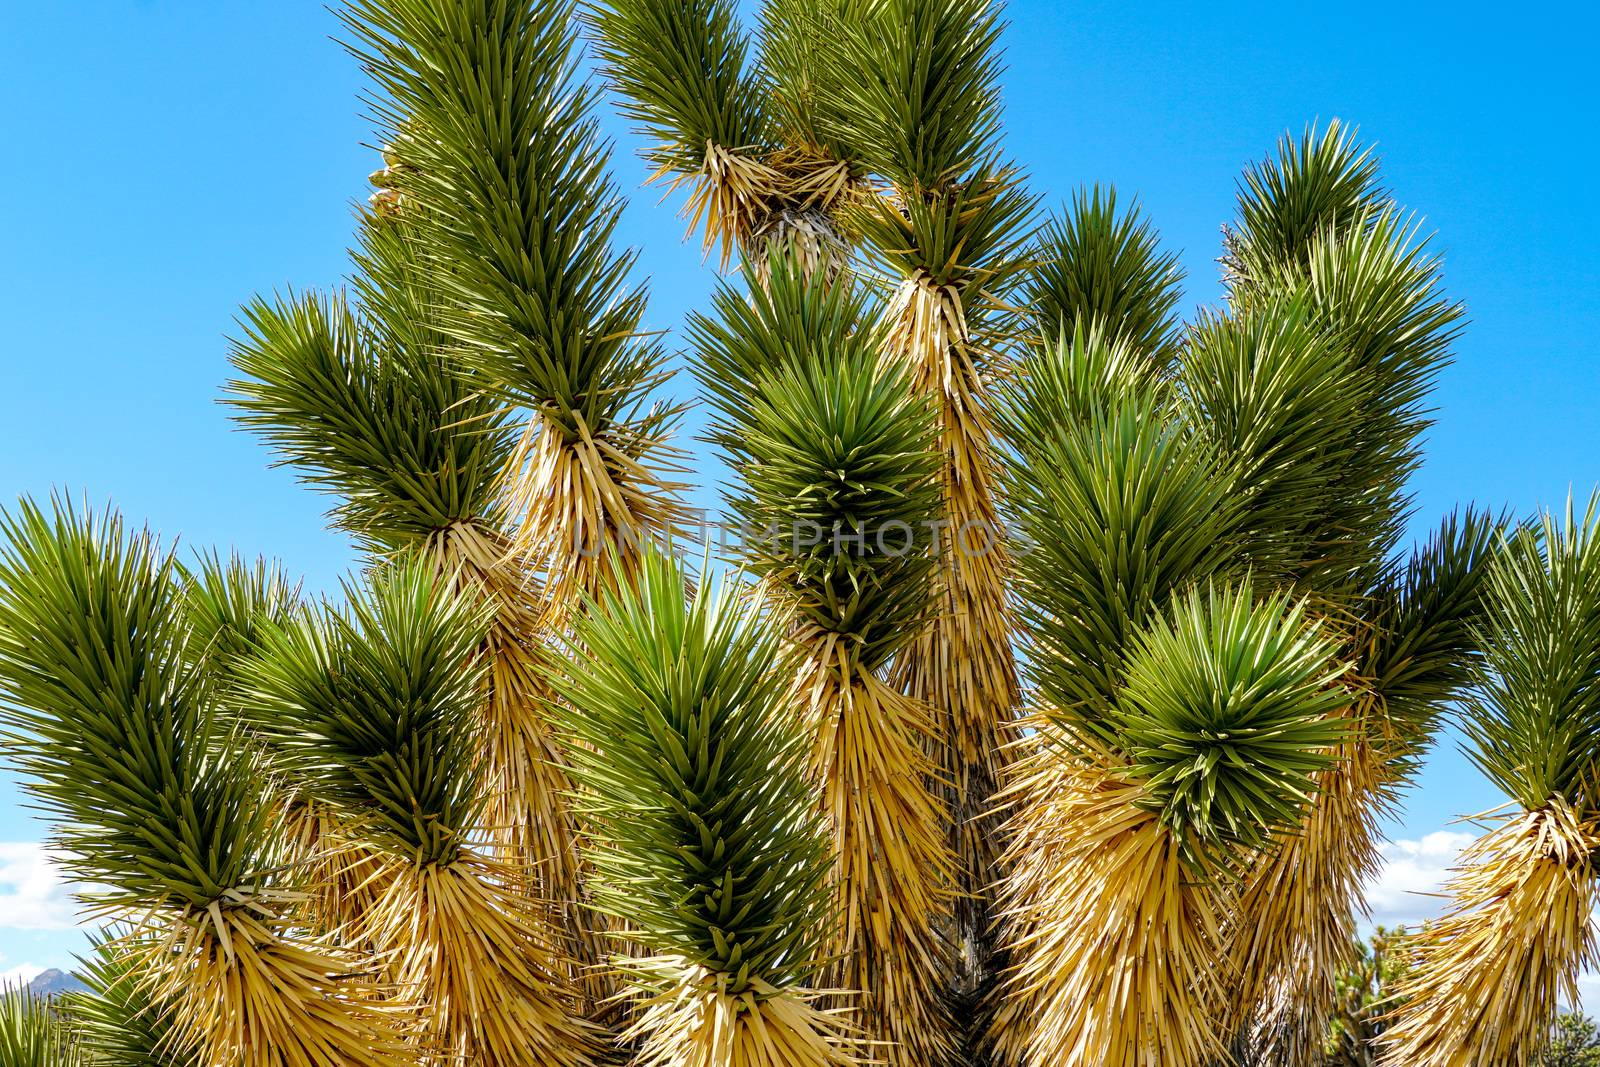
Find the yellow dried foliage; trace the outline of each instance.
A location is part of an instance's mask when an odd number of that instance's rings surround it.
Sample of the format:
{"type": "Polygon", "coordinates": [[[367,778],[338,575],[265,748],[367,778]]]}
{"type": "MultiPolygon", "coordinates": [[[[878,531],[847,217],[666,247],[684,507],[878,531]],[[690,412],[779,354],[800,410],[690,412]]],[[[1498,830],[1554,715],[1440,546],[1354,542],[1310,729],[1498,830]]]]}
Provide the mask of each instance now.
{"type": "Polygon", "coordinates": [[[945,841],[943,808],[937,793],[929,746],[932,726],[925,705],[908,698],[859,666],[847,641],[832,633],[801,635],[804,657],[797,679],[799,697],[814,731],[813,769],[837,860],[834,879],[840,912],[839,927],[824,949],[838,960],[827,972],[832,986],[860,992],[860,1021],[866,1036],[881,1044],[881,1059],[898,1067],[933,1067],[950,1062],[958,1048],[943,985],[950,971],[952,948],[944,934],[949,924],[953,859],[945,841]]]}
{"type": "Polygon", "coordinates": [[[1537,1063],[1561,1004],[1576,1002],[1578,974],[1600,961],[1592,915],[1600,899],[1593,862],[1600,843],[1600,827],[1592,816],[1585,818],[1558,797],[1542,810],[1517,815],[1464,852],[1458,873],[1449,885],[1454,907],[1443,919],[1411,937],[1412,976],[1395,991],[1398,1004],[1384,1038],[1384,1063],[1390,1067],[1529,1067],[1537,1063]]]}
{"type": "Polygon", "coordinates": [[[1224,1057],[1220,1040],[1229,1010],[1228,919],[1237,906],[1236,891],[1225,879],[1201,879],[1183,864],[1176,839],[1140,802],[1142,788],[1121,778],[1115,758],[1090,751],[1063,752],[1054,728],[1043,722],[1019,747],[1018,775],[1004,797],[1019,804],[1009,826],[1008,873],[1000,895],[1012,963],[994,1004],[990,1033],[997,1061],[1016,1067],[1202,1067],[1224,1057]]]}
{"type": "Polygon", "coordinates": [[[307,887],[306,914],[312,928],[328,933],[337,943],[358,951],[368,951],[373,947],[364,940],[363,919],[383,892],[384,866],[370,848],[350,838],[338,817],[326,806],[307,799],[293,799],[283,809],[290,861],[307,887]]]}
{"type": "Polygon", "coordinates": [[[1342,747],[1340,762],[1318,775],[1319,789],[1301,824],[1270,853],[1251,865],[1231,943],[1237,980],[1230,1033],[1242,1036],[1256,1062],[1291,1065],[1320,1064],[1324,1038],[1336,1003],[1336,977],[1347,972],[1355,954],[1357,909],[1364,907],[1363,887],[1378,870],[1380,837],[1376,819],[1381,812],[1385,776],[1382,760],[1368,741],[1360,738],[1342,747]]]}
{"type": "Polygon", "coordinates": [[[418,1039],[423,1064],[471,1063],[483,1067],[589,1067],[597,1062],[603,1044],[598,1030],[578,1015],[565,975],[547,966],[560,951],[545,940],[549,927],[523,895],[514,872],[468,852],[449,865],[415,865],[402,859],[386,858],[383,894],[365,918],[366,936],[386,961],[398,984],[422,1005],[418,1039]]]}
{"type": "Polygon", "coordinates": [[[983,386],[960,295],[954,286],[938,286],[920,274],[903,283],[890,310],[893,325],[885,348],[910,366],[914,390],[935,400],[945,464],[940,476],[944,503],[931,620],[901,657],[894,680],[903,691],[935,709],[940,745],[940,771],[951,792],[951,841],[963,873],[961,907],[975,912],[965,926],[989,912],[990,889],[1001,859],[1000,826],[991,801],[1006,774],[1019,694],[1007,593],[1008,563],[997,507],[994,433],[982,399],[983,386]]]}
{"type": "Polygon", "coordinates": [[[456,588],[493,606],[493,613],[482,650],[488,662],[488,690],[482,713],[484,787],[487,801],[484,819],[490,837],[511,867],[526,872],[530,891],[547,909],[566,939],[563,955],[578,965],[592,1001],[602,1000],[612,991],[594,970],[604,956],[602,924],[586,905],[578,820],[570,802],[574,787],[567,770],[567,760],[548,717],[552,699],[542,667],[549,602],[505,534],[480,524],[462,523],[446,528],[430,538],[427,547],[440,573],[456,588]]]}
{"type": "Polygon", "coordinates": [[[680,496],[684,486],[669,479],[679,468],[677,455],[658,439],[634,436],[621,424],[604,433],[596,433],[573,411],[579,429],[571,436],[549,421],[537,419],[527,427],[510,461],[505,481],[507,506],[518,521],[511,537],[511,552],[543,580],[542,602],[549,607],[543,630],[561,630],[566,616],[586,594],[595,595],[616,575],[632,575],[643,547],[667,545],[689,518],[680,496]]]}
{"type": "Polygon", "coordinates": [[[676,958],[654,958],[640,964],[664,984],[664,991],[647,998],[636,1023],[624,1039],[640,1041],[636,1067],[857,1067],[873,1061],[863,1055],[845,1008],[821,1008],[815,1003],[820,994],[773,988],[759,982],[740,992],[729,992],[726,977],[676,958]]]}
{"type": "Polygon", "coordinates": [[[701,170],[681,175],[665,168],[652,176],[652,181],[667,180],[669,190],[687,184],[690,190],[684,213],[689,221],[689,235],[699,233],[706,256],[718,249],[720,270],[727,271],[736,249],[762,276],[769,246],[792,245],[808,273],[819,268],[838,270],[849,251],[839,227],[839,215],[843,206],[866,194],[847,163],[832,158],[815,146],[792,146],[765,153],[707,143],[701,170]]]}
{"type": "MultiPolygon", "coordinates": [[[[329,942],[300,937],[272,917],[277,908],[243,900],[236,904],[178,916],[164,937],[152,937],[140,951],[149,953],[137,966],[150,984],[152,1000],[171,1003],[175,1030],[195,1040],[202,1064],[232,1067],[345,1067],[356,1063],[378,1067],[415,1064],[414,1004],[396,998],[392,987],[374,980],[370,964],[356,960],[329,942]]],[[[147,924],[138,931],[140,938],[158,932],[147,924]]]]}

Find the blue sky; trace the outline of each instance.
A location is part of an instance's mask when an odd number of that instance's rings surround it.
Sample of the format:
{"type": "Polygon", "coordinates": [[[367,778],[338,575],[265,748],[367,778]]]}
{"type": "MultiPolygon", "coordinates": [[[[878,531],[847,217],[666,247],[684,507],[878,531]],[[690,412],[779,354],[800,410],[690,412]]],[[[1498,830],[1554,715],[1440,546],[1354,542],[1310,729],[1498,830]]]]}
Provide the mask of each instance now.
{"type": "MultiPolygon", "coordinates": [[[[323,503],[229,423],[215,396],[228,373],[225,341],[237,306],[257,291],[328,284],[343,274],[353,199],[366,196],[365,175],[378,165],[359,101],[360,72],[329,39],[337,22],[314,0],[84,0],[12,6],[0,42],[0,382],[0,500],[63,486],[189,544],[279,555],[314,588],[329,587],[352,559],[345,539],[325,529],[323,503]]],[[[1390,187],[1436,231],[1450,293],[1466,302],[1472,319],[1436,392],[1437,421],[1416,486],[1419,530],[1462,500],[1528,511],[1600,482],[1600,152],[1593,143],[1592,43],[1600,29],[1600,9],[1589,3],[1475,10],[1455,4],[1072,4],[1017,0],[1008,7],[1007,145],[1051,203],[1096,180],[1138,197],[1186,266],[1190,307],[1217,300],[1218,227],[1231,216],[1235,177],[1287,130],[1337,115],[1377,142],[1390,187]]],[[[12,780],[0,774],[0,970],[66,965],[80,942],[53,869],[34,844],[44,835],[12,780]]],[[[1412,917],[1420,906],[1403,890],[1431,885],[1461,839],[1440,835],[1451,818],[1498,801],[1448,741],[1433,758],[1393,824],[1388,881],[1374,892],[1381,917],[1412,917]]],[[[671,330],[705,298],[712,276],[659,192],[643,189],[636,139],[608,113],[619,146],[614,169],[633,202],[622,231],[652,283],[651,326],[671,330]]]]}

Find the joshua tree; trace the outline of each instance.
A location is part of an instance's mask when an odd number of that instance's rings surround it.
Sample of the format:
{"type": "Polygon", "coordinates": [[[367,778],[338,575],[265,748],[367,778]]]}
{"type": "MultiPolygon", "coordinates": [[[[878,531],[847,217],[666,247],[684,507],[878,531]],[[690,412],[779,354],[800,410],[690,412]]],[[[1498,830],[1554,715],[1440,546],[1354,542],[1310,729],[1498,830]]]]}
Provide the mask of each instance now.
{"type": "Polygon", "coordinates": [[[1465,705],[1464,723],[1478,768],[1514,801],[1493,830],[1472,846],[1450,888],[1454,906],[1444,919],[1417,935],[1416,969],[1400,990],[1406,998],[1386,1039],[1390,1063],[1436,1067],[1488,1063],[1537,1064],[1563,1004],[1576,1002],[1578,974],[1600,961],[1592,916],[1600,899],[1600,877],[1594,864],[1600,843],[1600,624],[1600,499],[1597,495],[1580,514],[1569,505],[1563,521],[1551,515],[1513,536],[1490,573],[1486,611],[1477,631],[1484,654],[1465,705]]]}
{"type": "Polygon", "coordinates": [[[1138,206],[1108,187],[1081,191],[1050,217],[1001,144],[999,9],[989,0],[768,0],[748,30],[732,0],[347,0],[343,25],[367,73],[384,164],[360,216],[346,286],[251,300],[241,315],[226,398],[238,421],[333,502],[331,520],[362,552],[362,570],[331,597],[306,597],[280,564],[204,554],[190,566],[114,513],[23,500],[0,527],[0,723],[110,933],[87,964],[88,988],[52,1015],[8,994],[0,1049],[130,1067],[639,1063],[651,1067],[1191,1067],[1320,1064],[1355,952],[1361,885],[1377,861],[1377,823],[1461,696],[1482,767],[1525,811],[1471,855],[1457,912],[1420,939],[1392,1034],[1397,1064],[1531,1063],[1590,941],[1600,583],[1594,518],[1525,530],[1468,508],[1406,547],[1429,391],[1462,321],[1418,228],[1380,184],[1377,160],[1344,125],[1310,130],[1246,172],[1223,248],[1225,303],[1181,320],[1181,271],[1138,206]],[[724,492],[737,543],[696,570],[682,538],[685,456],[670,439],[687,399],[617,232],[622,204],[596,114],[606,83],[723,277],[681,337],[732,477],[724,492]]]}
{"type": "Polygon", "coordinates": [[[1325,1067],[1376,1067],[1381,1057],[1380,1041],[1391,1020],[1396,1001],[1394,991],[1411,973],[1411,955],[1406,946],[1407,931],[1405,927],[1392,930],[1380,926],[1370,937],[1358,942],[1356,959],[1351,969],[1336,980],[1337,1005],[1329,1037],[1325,1067]]]}
{"type": "Polygon", "coordinates": [[[1600,1028],[1591,1018],[1575,1012],[1570,1012],[1561,1016],[1554,1027],[1544,1057],[1540,1062],[1540,1067],[1597,1067],[1600,1063],[1600,1028]]]}

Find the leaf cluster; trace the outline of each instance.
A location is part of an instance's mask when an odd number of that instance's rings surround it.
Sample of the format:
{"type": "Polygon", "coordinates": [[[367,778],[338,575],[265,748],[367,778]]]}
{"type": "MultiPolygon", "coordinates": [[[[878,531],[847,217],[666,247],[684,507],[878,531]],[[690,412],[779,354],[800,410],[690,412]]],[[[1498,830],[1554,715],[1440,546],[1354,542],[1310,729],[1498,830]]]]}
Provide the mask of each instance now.
{"type": "Polygon", "coordinates": [[[595,52],[603,76],[621,95],[621,109],[651,141],[650,159],[660,168],[694,173],[701,165],[708,145],[741,150],[765,145],[770,137],[771,84],[749,60],[750,39],[740,28],[736,5],[730,0],[693,0],[665,3],[660,0],[609,0],[586,7],[584,14],[596,45],[595,52]]]}
{"type": "Polygon", "coordinates": [[[85,1061],[74,1035],[49,1000],[35,996],[24,984],[8,985],[0,986],[0,1067],[80,1067],[85,1061]]]}
{"type": "Polygon", "coordinates": [[[1183,273],[1175,253],[1163,252],[1154,226],[1136,204],[1120,210],[1115,191],[1098,187],[1078,191],[1063,212],[1047,221],[1039,235],[1021,301],[1033,318],[1035,331],[1046,340],[1097,327],[1125,339],[1134,349],[1166,367],[1176,359],[1179,324],[1174,312],[1180,298],[1183,273]]]}
{"type": "Polygon", "coordinates": [[[646,294],[628,282],[634,254],[611,249],[623,202],[608,171],[609,151],[592,115],[593,92],[575,76],[578,15],[571,0],[537,4],[508,0],[481,0],[443,5],[427,0],[354,0],[344,17],[354,39],[351,48],[382,92],[371,105],[396,164],[390,168],[417,254],[440,289],[438,328],[451,339],[477,388],[530,411],[567,438],[607,433],[620,421],[642,419],[625,436],[660,426],[671,414],[663,411],[638,412],[663,360],[659,346],[639,335],[646,294]]]}
{"type": "Polygon", "coordinates": [[[257,654],[241,666],[238,699],[246,716],[268,744],[278,768],[342,814],[357,832],[378,847],[421,863],[452,863],[467,844],[482,807],[474,716],[480,700],[484,663],[475,656],[489,622],[483,610],[468,603],[423,559],[403,559],[375,571],[366,585],[346,585],[346,605],[341,611],[325,604],[320,612],[265,631],[257,654]]]}
{"type": "Polygon", "coordinates": [[[1585,812],[1600,810],[1600,498],[1597,494],[1580,514],[1570,503],[1562,520],[1551,514],[1510,534],[1488,575],[1483,615],[1476,628],[1482,659],[1473,666],[1473,687],[1464,700],[1463,725],[1471,744],[1469,755],[1487,777],[1528,811],[1538,810],[1557,797],[1585,812]]]}
{"type": "Polygon", "coordinates": [[[912,392],[906,370],[883,356],[880,311],[860,287],[806,275],[792,256],[774,262],[767,285],[742,294],[725,285],[713,299],[714,316],[694,316],[689,329],[699,357],[696,371],[717,413],[710,434],[728,457],[738,479],[728,502],[740,525],[742,558],[753,572],[769,581],[804,623],[819,630],[852,637],[868,670],[881,665],[914,633],[927,603],[938,496],[937,428],[929,404],[912,392]]]}
{"type": "Polygon", "coordinates": [[[1379,161],[1370,148],[1360,143],[1356,130],[1335,120],[1319,131],[1314,124],[1308,125],[1298,140],[1286,136],[1279,143],[1276,154],[1248,168],[1238,185],[1238,220],[1225,230],[1225,267],[1235,285],[1246,284],[1259,270],[1270,270],[1283,262],[1304,266],[1309,243],[1331,229],[1340,236],[1360,227],[1360,220],[1385,203],[1389,196],[1379,183],[1379,161]]]}
{"type": "Polygon", "coordinates": [[[11,739],[14,761],[58,825],[57,836],[79,878],[104,887],[100,897],[108,906],[201,908],[231,901],[260,883],[274,849],[269,813],[262,799],[262,773],[209,699],[212,686],[190,664],[182,587],[176,561],[145,532],[129,534],[115,512],[83,513],[57,500],[48,511],[28,499],[0,520],[0,651],[0,719],[11,739]]]}
{"type": "MultiPolygon", "coordinates": [[[[430,297],[419,279],[405,285],[377,281],[370,272],[363,281],[367,300],[354,308],[343,295],[302,294],[252,303],[244,312],[244,336],[234,344],[232,360],[242,377],[228,384],[229,400],[240,423],[258,433],[313,486],[337,496],[335,521],[371,546],[385,551],[405,546],[453,523],[489,519],[497,514],[498,480],[510,459],[513,442],[503,413],[453,366],[444,338],[427,327],[430,297]]],[[[391,236],[369,243],[367,263],[404,255],[404,247],[390,247],[391,236]]]]}
{"type": "Polygon", "coordinates": [[[225,560],[215,552],[201,553],[196,567],[187,570],[184,582],[183,615],[188,631],[184,646],[190,669],[209,682],[219,699],[225,699],[237,683],[240,665],[257,650],[264,630],[286,623],[301,607],[300,591],[277,563],[261,558],[249,562],[234,554],[225,560]]]}
{"type": "Polygon", "coordinates": [[[1306,617],[1306,605],[1277,594],[1259,598],[1247,583],[1234,587],[1191,591],[1137,637],[1128,656],[1126,679],[1108,723],[1134,774],[1144,785],[1144,802],[1159,813],[1196,860],[1204,849],[1223,862],[1239,848],[1252,852],[1268,845],[1275,830],[1293,824],[1314,794],[1317,774],[1330,766],[1349,726],[1334,715],[1351,697],[1338,680],[1343,671],[1337,637],[1306,617]]]}
{"type": "Polygon", "coordinates": [[[95,939],[92,952],[77,973],[87,988],[71,993],[62,1006],[91,1063],[108,1067],[198,1067],[200,1056],[189,1046],[172,1018],[172,1004],[155,996],[152,985],[140,969],[154,947],[138,941],[101,935],[95,939]]]}
{"type": "Polygon", "coordinates": [[[597,830],[588,843],[596,873],[598,905],[628,922],[630,938],[659,953],[672,954],[726,977],[729,992],[744,991],[756,980],[781,989],[803,980],[814,968],[828,901],[828,853],[804,777],[806,731],[786,703],[787,678],[776,625],[736,586],[703,587],[686,603],[684,574],[673,560],[653,551],[645,557],[635,586],[609,591],[576,621],[572,650],[553,678],[556,691],[579,713],[566,718],[574,736],[573,757],[585,807],[597,830]]]}

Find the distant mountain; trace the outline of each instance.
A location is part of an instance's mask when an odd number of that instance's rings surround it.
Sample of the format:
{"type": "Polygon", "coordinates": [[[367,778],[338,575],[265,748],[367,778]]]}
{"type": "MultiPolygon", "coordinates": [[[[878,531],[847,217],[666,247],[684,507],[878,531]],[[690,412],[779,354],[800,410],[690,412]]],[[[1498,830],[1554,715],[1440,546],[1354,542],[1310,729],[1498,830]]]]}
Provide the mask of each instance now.
{"type": "Polygon", "coordinates": [[[76,976],[58,969],[50,969],[42,972],[29,983],[29,988],[35,995],[44,997],[53,996],[74,992],[86,988],[84,983],[76,976]]]}

